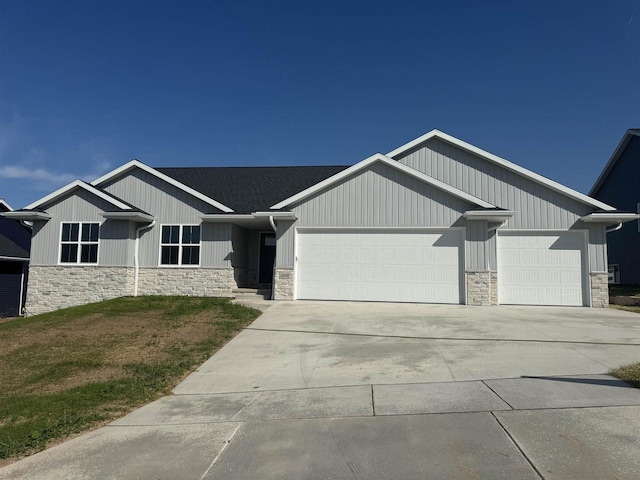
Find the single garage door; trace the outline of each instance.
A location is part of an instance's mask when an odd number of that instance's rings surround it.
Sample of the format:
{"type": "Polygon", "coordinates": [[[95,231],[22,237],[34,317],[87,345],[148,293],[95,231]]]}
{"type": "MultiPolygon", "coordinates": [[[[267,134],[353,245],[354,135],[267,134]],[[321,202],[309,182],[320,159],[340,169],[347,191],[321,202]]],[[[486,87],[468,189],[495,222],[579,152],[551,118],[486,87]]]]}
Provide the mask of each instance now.
{"type": "Polygon", "coordinates": [[[585,237],[582,232],[547,232],[535,233],[499,232],[497,245],[498,291],[498,300],[501,304],[546,305],[588,306],[588,297],[585,293],[585,276],[586,268],[585,237]]]}
{"type": "Polygon", "coordinates": [[[401,231],[375,230],[298,230],[296,260],[297,298],[304,299],[444,303],[462,303],[463,297],[462,275],[463,255],[462,230],[407,230],[401,231]]]}

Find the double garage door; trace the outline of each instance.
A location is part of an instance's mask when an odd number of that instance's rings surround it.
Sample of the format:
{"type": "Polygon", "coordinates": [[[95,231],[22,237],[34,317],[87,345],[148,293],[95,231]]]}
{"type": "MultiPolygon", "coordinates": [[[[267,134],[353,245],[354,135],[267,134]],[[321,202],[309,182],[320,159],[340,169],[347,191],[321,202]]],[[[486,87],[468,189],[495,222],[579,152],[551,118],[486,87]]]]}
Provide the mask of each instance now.
{"type": "MultiPolygon", "coordinates": [[[[464,303],[464,231],[459,229],[439,230],[301,230],[297,234],[296,295],[300,299],[371,301],[445,303],[457,304],[464,303]]],[[[565,232],[543,233],[500,232],[497,243],[498,295],[500,304],[588,306],[585,274],[587,270],[584,233],[578,232],[565,232]]]]}
{"type": "Polygon", "coordinates": [[[297,299],[308,299],[442,303],[463,303],[463,230],[401,230],[397,231],[377,230],[299,230],[297,237],[297,299]]]}

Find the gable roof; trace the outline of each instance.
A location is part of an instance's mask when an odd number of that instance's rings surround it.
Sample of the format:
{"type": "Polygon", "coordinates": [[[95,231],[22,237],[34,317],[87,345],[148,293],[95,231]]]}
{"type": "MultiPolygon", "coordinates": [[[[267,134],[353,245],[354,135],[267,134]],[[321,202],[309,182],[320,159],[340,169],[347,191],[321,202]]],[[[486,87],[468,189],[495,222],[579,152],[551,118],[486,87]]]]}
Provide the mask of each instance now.
{"type": "Polygon", "coordinates": [[[133,210],[133,206],[116,197],[81,180],[75,180],[46,196],[24,207],[22,210],[37,210],[48,203],[52,202],[78,188],[83,189],[104,200],[111,204],[116,208],[120,210],[133,210]]]}
{"type": "Polygon", "coordinates": [[[136,159],[134,159],[123,165],[91,182],[91,185],[98,186],[125,174],[133,169],[138,168],[164,181],[213,206],[226,213],[233,212],[233,209],[223,204],[204,194],[204,193],[184,184],[154,168],[150,167],[136,159]]]}
{"type": "MultiPolygon", "coordinates": [[[[30,229],[24,226],[18,221],[0,216],[0,257],[11,258],[20,258],[29,259],[29,254],[31,237],[31,233],[30,229]]],[[[0,199],[0,211],[9,212],[13,210],[4,200],[0,199]]]]}
{"type": "Polygon", "coordinates": [[[358,172],[367,168],[374,163],[379,162],[401,171],[428,184],[483,208],[495,208],[495,206],[485,201],[451,186],[396,161],[384,155],[378,153],[302,191],[271,206],[272,209],[280,209],[295,203],[308,197],[358,172]]]}
{"type": "Polygon", "coordinates": [[[625,134],[615,150],[612,156],[607,163],[591,189],[588,195],[595,195],[598,191],[619,159],[631,140],[635,137],[640,137],[640,129],[629,129],[625,134]]]}
{"type": "Polygon", "coordinates": [[[13,211],[13,208],[2,198],[0,198],[0,211],[8,212],[9,211],[13,211]]]}
{"type": "Polygon", "coordinates": [[[189,167],[185,168],[159,167],[156,170],[206,195],[216,198],[225,204],[231,206],[235,213],[248,213],[267,210],[275,203],[280,201],[312,186],[348,168],[348,166],[281,166],[279,167],[189,167]]]}
{"type": "Polygon", "coordinates": [[[581,202],[604,210],[615,210],[615,208],[554,181],[511,162],[438,130],[434,129],[426,134],[419,137],[401,146],[387,154],[388,157],[395,158],[405,153],[434,138],[442,140],[514,172],[533,181],[581,202]]]}

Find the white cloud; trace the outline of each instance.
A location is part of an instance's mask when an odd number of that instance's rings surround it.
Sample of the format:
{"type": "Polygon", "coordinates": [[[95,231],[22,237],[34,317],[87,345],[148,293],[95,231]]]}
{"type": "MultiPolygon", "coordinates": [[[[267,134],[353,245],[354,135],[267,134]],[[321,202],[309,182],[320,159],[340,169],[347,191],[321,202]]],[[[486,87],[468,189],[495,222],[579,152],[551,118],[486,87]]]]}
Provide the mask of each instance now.
{"type": "Polygon", "coordinates": [[[77,176],[71,174],[61,173],[54,173],[42,168],[30,169],[22,166],[0,165],[0,179],[21,179],[49,183],[67,183],[73,181],[77,176]]]}

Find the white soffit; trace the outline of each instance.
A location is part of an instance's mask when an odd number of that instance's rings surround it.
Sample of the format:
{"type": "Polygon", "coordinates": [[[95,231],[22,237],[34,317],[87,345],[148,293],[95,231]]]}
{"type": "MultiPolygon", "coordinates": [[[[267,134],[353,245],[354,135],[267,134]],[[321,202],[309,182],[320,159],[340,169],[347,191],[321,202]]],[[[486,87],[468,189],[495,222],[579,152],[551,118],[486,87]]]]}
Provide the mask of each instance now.
{"type": "Polygon", "coordinates": [[[115,198],[103,191],[96,188],[95,187],[80,180],[75,180],[67,185],[36,201],[24,207],[24,210],[33,210],[66,194],[76,188],[81,188],[89,192],[115,206],[118,208],[125,210],[131,210],[130,206],[115,198]]]}
{"type": "Polygon", "coordinates": [[[433,178],[386,156],[378,153],[324,180],[270,207],[273,209],[279,209],[290,205],[306,198],[366,168],[374,163],[379,162],[403,172],[426,183],[460,198],[484,208],[495,208],[495,206],[485,201],[451,186],[433,178]]]}
{"type": "Polygon", "coordinates": [[[136,159],[134,159],[123,165],[91,182],[91,185],[98,186],[112,179],[122,175],[134,168],[138,168],[166,182],[203,201],[208,204],[213,206],[228,214],[234,210],[221,203],[174,179],[150,167],[136,159]]]}
{"type": "Polygon", "coordinates": [[[598,222],[601,223],[624,223],[626,222],[640,219],[640,214],[628,213],[594,213],[587,215],[580,218],[583,222],[590,223],[598,222]]]}
{"type": "Polygon", "coordinates": [[[388,153],[387,156],[393,158],[404,153],[433,138],[438,138],[488,160],[534,181],[566,195],[579,201],[604,210],[615,210],[615,208],[554,181],[511,162],[438,130],[434,129],[426,134],[411,141],[388,153]]]}

